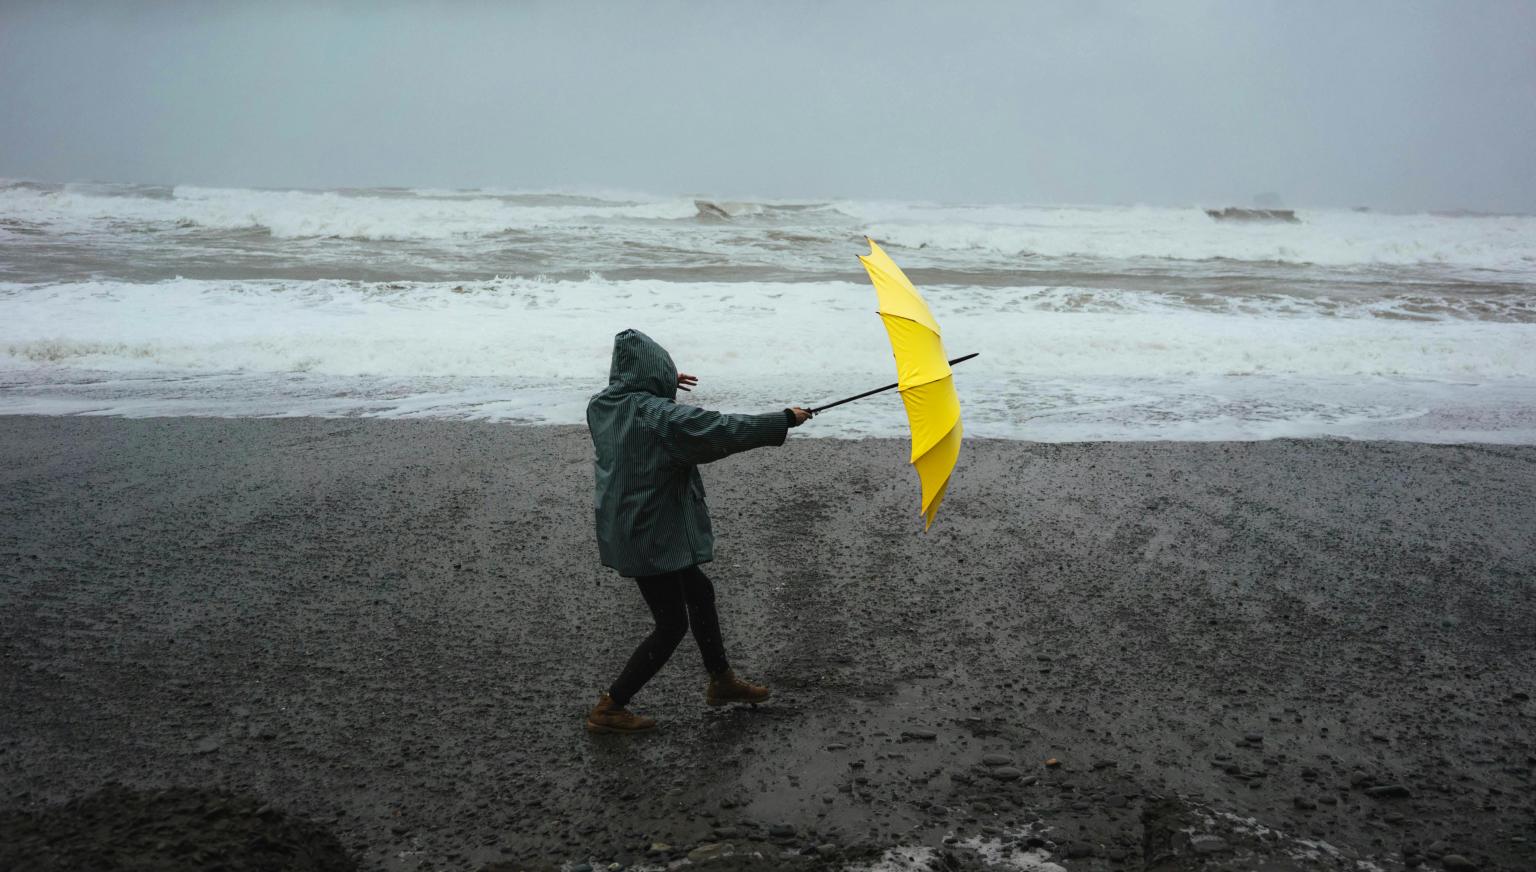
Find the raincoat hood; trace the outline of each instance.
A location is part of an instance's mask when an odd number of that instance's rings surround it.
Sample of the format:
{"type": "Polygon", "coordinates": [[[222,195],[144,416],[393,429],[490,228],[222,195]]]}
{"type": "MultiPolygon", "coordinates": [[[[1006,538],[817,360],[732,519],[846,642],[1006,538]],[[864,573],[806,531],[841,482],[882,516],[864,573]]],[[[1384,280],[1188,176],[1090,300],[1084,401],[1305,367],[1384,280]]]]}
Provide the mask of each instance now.
{"type": "Polygon", "coordinates": [[[605,393],[614,394],[641,392],[676,401],[678,371],[668,352],[643,332],[633,329],[627,329],[615,335],[609,385],[605,393]]]}

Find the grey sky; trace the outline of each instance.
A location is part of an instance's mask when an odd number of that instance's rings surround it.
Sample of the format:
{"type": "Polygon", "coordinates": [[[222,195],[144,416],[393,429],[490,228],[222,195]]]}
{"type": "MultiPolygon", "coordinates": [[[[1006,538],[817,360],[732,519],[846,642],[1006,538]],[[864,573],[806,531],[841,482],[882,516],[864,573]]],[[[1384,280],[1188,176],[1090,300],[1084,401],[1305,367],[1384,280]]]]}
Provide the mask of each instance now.
{"type": "Polygon", "coordinates": [[[1279,191],[1289,204],[1536,211],[1536,2],[808,3],[49,3],[0,2],[0,176],[273,187],[416,186],[619,189],[732,196],[917,198],[953,201],[1246,204],[1256,191],[1279,191]]]}

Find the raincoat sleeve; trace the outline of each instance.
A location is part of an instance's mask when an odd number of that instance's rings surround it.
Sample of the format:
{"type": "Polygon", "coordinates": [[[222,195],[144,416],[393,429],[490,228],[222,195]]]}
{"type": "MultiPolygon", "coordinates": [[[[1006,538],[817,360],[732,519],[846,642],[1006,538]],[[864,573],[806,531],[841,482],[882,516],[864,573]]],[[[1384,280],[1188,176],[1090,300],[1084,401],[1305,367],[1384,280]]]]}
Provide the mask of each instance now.
{"type": "Polygon", "coordinates": [[[680,464],[700,464],[715,461],[736,453],[760,447],[783,445],[788,435],[788,423],[782,411],[756,415],[726,414],[685,405],[669,404],[656,418],[658,435],[672,459],[680,464]]]}

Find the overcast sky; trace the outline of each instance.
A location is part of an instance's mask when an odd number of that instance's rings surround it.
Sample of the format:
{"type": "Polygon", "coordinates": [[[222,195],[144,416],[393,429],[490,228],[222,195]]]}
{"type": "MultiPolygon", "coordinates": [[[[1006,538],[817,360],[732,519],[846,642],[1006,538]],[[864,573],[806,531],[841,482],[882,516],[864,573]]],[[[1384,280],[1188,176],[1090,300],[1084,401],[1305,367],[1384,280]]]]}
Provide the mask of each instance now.
{"type": "Polygon", "coordinates": [[[849,197],[975,201],[1247,205],[1257,192],[1276,191],[1290,204],[1536,211],[1536,2],[1227,2],[893,3],[889,2],[461,3],[20,3],[0,0],[0,177],[271,187],[407,186],[615,189],[744,197],[849,197]]]}

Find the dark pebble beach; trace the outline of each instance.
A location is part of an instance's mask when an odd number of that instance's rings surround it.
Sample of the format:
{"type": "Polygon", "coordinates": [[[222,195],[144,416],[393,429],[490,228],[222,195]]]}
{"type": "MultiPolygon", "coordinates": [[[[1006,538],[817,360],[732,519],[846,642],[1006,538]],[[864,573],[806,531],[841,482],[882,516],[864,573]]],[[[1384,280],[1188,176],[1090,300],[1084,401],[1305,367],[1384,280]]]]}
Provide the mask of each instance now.
{"type": "Polygon", "coordinates": [[[922,533],[905,441],[805,438],[704,468],[718,545],[711,565],[728,649],[739,673],[772,685],[775,699],[759,708],[710,709],[691,639],[632,706],[662,722],[651,736],[589,736],[582,718],[650,624],[636,587],[598,564],[592,524],[592,452],[584,429],[433,421],[0,417],[0,869],[602,869],[689,861],[701,869],[1536,869],[1536,447],[1288,440],[1240,443],[968,443],[936,525],[922,533]]]}

